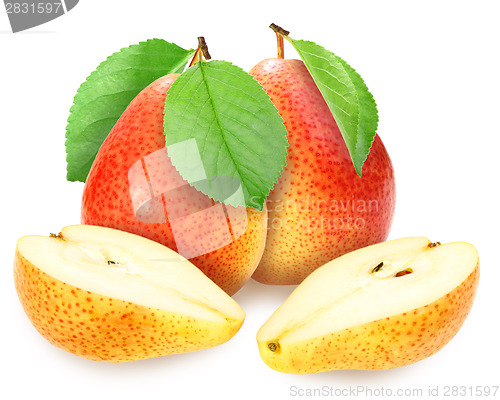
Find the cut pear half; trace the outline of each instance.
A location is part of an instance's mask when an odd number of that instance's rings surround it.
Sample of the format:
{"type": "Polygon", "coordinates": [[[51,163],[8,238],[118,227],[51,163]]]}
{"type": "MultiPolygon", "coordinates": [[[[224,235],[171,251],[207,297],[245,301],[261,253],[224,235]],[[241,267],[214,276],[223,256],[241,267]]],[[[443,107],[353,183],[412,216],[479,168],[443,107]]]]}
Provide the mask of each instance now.
{"type": "Polygon", "coordinates": [[[242,325],[245,315],[239,305],[191,263],[172,250],[148,239],[114,229],[85,225],[66,226],[59,235],[43,236],[25,236],[18,241],[14,266],[16,288],[22,304],[33,324],[49,341],[73,353],[92,359],[118,362],[197,350],[214,346],[229,340],[242,325]]]}
{"type": "Polygon", "coordinates": [[[336,369],[384,369],[409,364],[427,357],[442,348],[456,333],[464,321],[472,305],[477,286],[479,273],[479,264],[477,250],[469,243],[457,242],[448,244],[432,243],[426,238],[417,237],[390,241],[364,248],[345,255],[326,264],[309,275],[261,328],[257,336],[261,356],[268,365],[280,371],[294,373],[310,373],[336,369]]]}

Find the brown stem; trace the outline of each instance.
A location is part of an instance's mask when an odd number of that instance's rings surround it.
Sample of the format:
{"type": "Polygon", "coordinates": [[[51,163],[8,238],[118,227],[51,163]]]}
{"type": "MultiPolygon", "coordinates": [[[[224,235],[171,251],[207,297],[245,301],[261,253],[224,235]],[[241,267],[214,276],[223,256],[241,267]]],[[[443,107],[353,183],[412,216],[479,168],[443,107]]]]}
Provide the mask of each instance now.
{"type": "Polygon", "coordinates": [[[273,23],[271,23],[270,28],[276,33],[277,39],[277,44],[278,58],[283,59],[284,59],[284,41],[283,36],[287,36],[289,35],[289,31],[284,30],[284,29],[277,25],[273,23]]]}
{"type": "Polygon", "coordinates": [[[196,62],[201,61],[204,59],[209,60],[211,59],[211,57],[205,40],[204,37],[198,37],[198,47],[190,63],[188,68],[195,64],[196,62]]]}
{"type": "Polygon", "coordinates": [[[284,59],[284,40],[282,35],[278,33],[276,33],[277,39],[277,57],[280,59],[284,59]]]}
{"type": "Polygon", "coordinates": [[[269,27],[274,31],[284,36],[288,36],[290,33],[290,32],[273,23],[272,23],[269,27]]]}
{"type": "Polygon", "coordinates": [[[201,49],[203,56],[206,60],[210,60],[211,58],[211,56],[208,50],[208,48],[204,37],[198,37],[198,49],[201,49]]]}

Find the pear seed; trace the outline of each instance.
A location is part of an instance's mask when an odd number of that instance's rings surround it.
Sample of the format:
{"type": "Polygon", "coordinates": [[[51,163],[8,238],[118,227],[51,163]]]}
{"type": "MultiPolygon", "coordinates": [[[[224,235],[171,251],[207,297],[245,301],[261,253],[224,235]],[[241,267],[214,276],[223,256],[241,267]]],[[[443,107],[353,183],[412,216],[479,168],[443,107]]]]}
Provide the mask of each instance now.
{"type": "Polygon", "coordinates": [[[407,269],[400,271],[393,276],[395,277],[399,277],[407,275],[413,273],[413,270],[411,268],[407,268],[407,269]]]}
{"type": "Polygon", "coordinates": [[[380,271],[384,264],[383,262],[380,262],[377,266],[372,269],[371,273],[374,273],[380,271]]]}

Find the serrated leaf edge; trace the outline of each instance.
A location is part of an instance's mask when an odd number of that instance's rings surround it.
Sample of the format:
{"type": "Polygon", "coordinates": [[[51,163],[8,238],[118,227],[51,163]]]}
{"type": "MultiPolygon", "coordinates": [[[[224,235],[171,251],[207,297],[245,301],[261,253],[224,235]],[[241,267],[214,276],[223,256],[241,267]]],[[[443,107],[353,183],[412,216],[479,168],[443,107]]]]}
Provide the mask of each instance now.
{"type": "MultiPolygon", "coordinates": [[[[377,127],[379,120],[377,106],[374,98],[372,94],[368,89],[364,81],[358,72],[343,59],[324,47],[311,41],[304,40],[300,40],[301,42],[316,46],[335,57],[339,62],[348,77],[349,73],[344,66],[345,63],[359,78],[363,88],[365,89],[371,99],[372,99],[375,106],[376,114],[376,123],[377,127]]],[[[354,150],[354,154],[350,154],[353,165],[358,175],[362,176],[362,168],[369,154],[376,134],[376,129],[371,138],[371,144],[369,149],[365,156],[363,156],[363,160],[359,166],[357,164],[359,144],[359,139],[356,135],[356,141],[354,150]]],[[[291,43],[302,58],[301,52],[293,43],[297,41],[287,36],[284,37],[291,43]]],[[[358,92],[358,88],[353,84],[355,90],[354,94],[359,106],[360,102],[358,92]]],[[[359,130],[360,122],[360,113],[358,113],[357,125],[359,130]]],[[[306,63],[304,63],[313,78],[314,79],[313,73],[310,70],[306,63]]],[[[320,92],[322,88],[316,83],[320,92]]],[[[349,78],[352,83],[352,79],[349,76],[349,78]]],[[[338,125],[340,123],[336,121],[338,125]]]]}
{"type": "MultiPolygon", "coordinates": [[[[147,39],[131,45],[121,48],[110,55],[104,60],[90,73],[82,84],[78,88],[69,111],[69,115],[66,121],[67,122],[65,130],[65,147],[67,150],[67,145],[69,138],[69,132],[68,128],[70,123],[72,120],[73,111],[75,110],[75,101],[80,94],[86,90],[88,90],[88,84],[110,59],[122,53],[122,52],[135,47],[138,47],[150,42],[157,41],[174,45],[178,47],[183,50],[186,50],[172,42],[169,42],[163,39],[157,38],[153,38],[151,39],[147,39]]],[[[68,181],[73,182],[81,181],[80,179],[71,177],[69,174],[69,171],[67,171],[66,177],[68,181]]],[[[65,161],[68,165],[69,159],[68,161],[69,155],[66,151],[65,161]]],[[[138,69],[130,67],[122,69],[123,70],[138,69]]],[[[194,49],[189,49],[187,52],[194,53],[194,49]]],[[[185,58],[189,59],[190,55],[185,58]]],[[[110,75],[106,74],[102,76],[110,75]]]]}
{"type": "MultiPolygon", "coordinates": [[[[372,135],[371,133],[370,146],[368,151],[364,157],[361,164],[361,170],[366,161],[370,152],[375,138],[377,134],[378,122],[379,122],[378,107],[373,95],[368,88],[366,84],[360,74],[349,64],[341,58],[337,56],[340,62],[347,65],[359,79],[361,83],[361,88],[366,90],[367,95],[373,102],[375,109],[375,122],[376,128],[372,135]]],[[[356,146],[356,154],[358,150],[359,141],[357,141],[356,146]]],[[[357,171],[361,177],[361,171],[357,171]]],[[[361,125],[359,121],[358,126],[361,125]]],[[[359,100],[359,96],[358,97],[359,100]]]]}
{"type": "MultiPolygon", "coordinates": [[[[277,116],[279,117],[283,124],[285,133],[286,149],[285,155],[283,161],[280,161],[281,169],[272,182],[272,186],[265,192],[264,201],[260,206],[262,208],[255,207],[248,205],[244,205],[247,207],[253,208],[259,211],[263,211],[267,198],[282,175],[287,164],[286,160],[288,151],[289,143],[288,138],[288,132],[286,129],[283,118],[280,115],[278,110],[272,101],[271,98],[260,83],[251,75],[240,67],[231,62],[222,60],[213,60],[207,62],[211,63],[218,62],[225,63],[232,66],[237,68],[245,73],[250,79],[258,84],[262,91],[269,100],[270,104],[274,107],[277,116]]],[[[235,207],[241,207],[241,204],[234,204],[230,202],[226,203],[224,201],[211,198],[215,201],[219,201],[221,203],[235,207]]],[[[184,71],[185,73],[192,68],[205,61],[199,61],[184,71]]],[[[174,163],[172,163],[177,172],[184,178],[182,174],[174,163]]],[[[203,194],[207,195],[193,185],[194,184],[188,183],[199,192],[203,194]]],[[[176,79],[169,90],[177,84],[178,84],[178,79],[176,79]]],[[[167,118],[164,111],[164,121],[166,117],[167,118]]],[[[166,100],[166,102],[168,98],[168,94],[166,100]]]]}

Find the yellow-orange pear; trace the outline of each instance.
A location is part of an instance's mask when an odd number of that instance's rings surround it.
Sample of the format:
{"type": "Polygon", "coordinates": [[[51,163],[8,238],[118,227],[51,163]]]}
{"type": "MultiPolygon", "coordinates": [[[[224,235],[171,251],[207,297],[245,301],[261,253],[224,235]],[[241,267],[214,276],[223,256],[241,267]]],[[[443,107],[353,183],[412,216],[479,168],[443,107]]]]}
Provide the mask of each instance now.
{"type": "Polygon", "coordinates": [[[221,289],[192,264],[171,249],[145,238],[118,230],[95,226],[75,225],[64,228],[59,235],[43,236],[26,236],[19,239],[15,253],[14,272],[15,285],[23,308],[36,329],[51,343],[69,352],[88,359],[112,362],[122,362],[204,349],[218,345],[230,339],[240,328],[245,317],[243,310],[221,289]]]}
{"type": "Polygon", "coordinates": [[[259,330],[257,337],[261,357],[271,368],[283,372],[298,374],[306,374],[332,370],[349,369],[377,370],[399,367],[419,361],[435,353],[448,343],[460,329],[472,306],[478,284],[479,274],[479,261],[476,249],[468,243],[458,242],[446,244],[432,243],[426,238],[417,237],[389,241],[357,250],[336,259],[319,268],[307,277],[259,330]]]}

